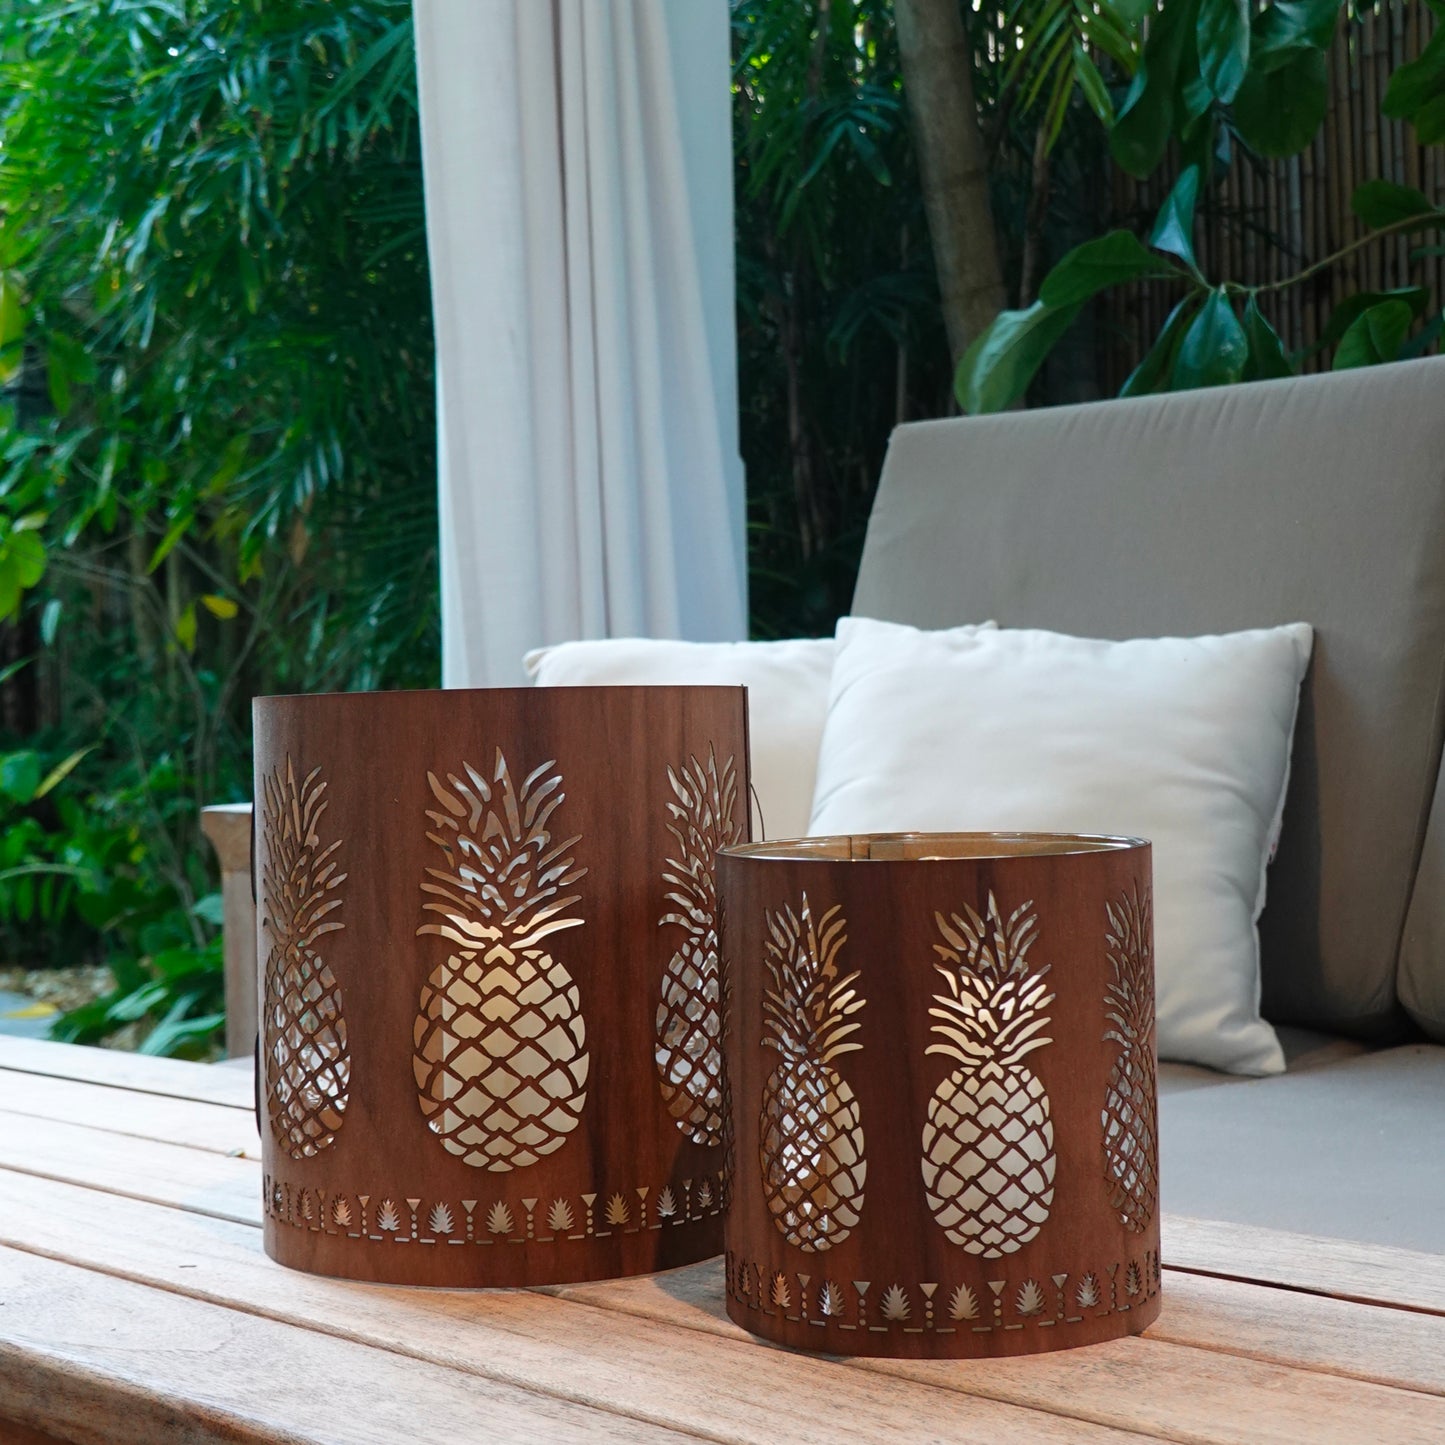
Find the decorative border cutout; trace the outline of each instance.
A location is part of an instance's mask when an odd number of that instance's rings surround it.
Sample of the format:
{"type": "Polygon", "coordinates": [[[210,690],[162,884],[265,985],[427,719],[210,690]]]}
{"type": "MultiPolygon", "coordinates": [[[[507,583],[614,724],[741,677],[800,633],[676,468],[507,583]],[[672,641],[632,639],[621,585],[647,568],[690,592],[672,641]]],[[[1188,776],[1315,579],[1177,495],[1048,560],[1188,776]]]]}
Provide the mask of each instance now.
{"type": "Polygon", "coordinates": [[[703,1222],[723,1212],[721,1171],[682,1180],[679,1189],[667,1184],[657,1191],[648,1186],[554,1198],[430,1200],[298,1187],[267,1174],[263,1180],[263,1211],[275,1222],[363,1242],[463,1245],[558,1244],[642,1233],[703,1222]]]}
{"type": "Polygon", "coordinates": [[[725,1258],[726,1293],[730,1299],[768,1316],[842,1332],[924,1334],[987,1333],[1077,1325],[1094,1318],[1126,1313],[1159,1296],[1162,1269],[1157,1251],[1147,1252],[1083,1271],[985,1280],[972,1284],[967,1281],[894,1282],[874,1292],[874,1281],[839,1281],[801,1272],[772,1271],[729,1250],[725,1258]]]}

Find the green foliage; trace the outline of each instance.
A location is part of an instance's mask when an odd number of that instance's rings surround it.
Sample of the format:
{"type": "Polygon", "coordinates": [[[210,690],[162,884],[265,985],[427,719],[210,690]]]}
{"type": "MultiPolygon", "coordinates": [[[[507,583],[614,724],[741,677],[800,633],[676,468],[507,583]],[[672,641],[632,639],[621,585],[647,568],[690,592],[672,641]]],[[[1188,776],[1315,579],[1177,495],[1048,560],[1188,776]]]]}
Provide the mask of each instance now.
{"type": "MultiPolygon", "coordinates": [[[[1286,278],[1263,285],[1202,275],[1196,258],[1194,232],[1197,205],[1225,174],[1236,143],[1263,157],[1291,156],[1311,144],[1323,120],[1328,100],[1327,51],[1334,41],[1343,0],[1278,0],[1254,12],[1243,0],[1164,0],[1147,24],[1141,60],[1131,74],[1122,68],[1116,83],[1127,86],[1109,131],[1112,153],[1123,168],[1141,176],[1159,168],[1171,146],[1187,161],[1148,233],[1148,250],[1129,232],[1117,231],[1073,249],[1044,280],[1034,307],[1003,313],[961,361],[954,384],[959,403],[968,411],[996,411],[1020,398],[1089,297],[1110,286],[1147,279],[1186,291],[1122,390],[1126,396],[1286,376],[1298,369],[1260,307],[1261,297],[1305,281],[1384,236],[1445,226],[1445,200],[1386,180],[1367,181],[1353,195],[1353,209],[1372,233],[1286,278]]],[[[1429,345],[1440,329],[1438,316],[1411,334],[1430,306],[1429,293],[1410,287],[1403,292],[1345,298],[1326,327],[1322,345],[1334,345],[1336,369],[1399,359],[1429,345]]],[[[1396,70],[1383,105],[1387,114],[1411,120],[1422,140],[1445,139],[1445,33],[1438,29],[1418,60],[1396,70]]]]}
{"type": "MultiPolygon", "coordinates": [[[[24,296],[26,352],[44,372],[51,416],[12,418],[0,491],[12,515],[39,509],[47,547],[112,555],[134,537],[146,555],[133,584],[181,556],[181,586],[156,626],[159,644],[193,652],[197,628],[177,623],[200,591],[248,611],[265,608],[261,645],[291,678],[327,667],[339,683],[360,661],[353,630],[362,623],[368,665],[399,663],[433,642],[432,376],[409,7],[403,1],[109,0],[87,7],[33,0],[0,11],[1,202],[9,219],[0,239],[6,293],[24,296]],[[391,513],[398,546],[353,538],[358,516],[376,504],[391,513]],[[324,595],[296,558],[317,539],[329,543],[324,595]],[[321,624],[309,656],[285,634],[293,622],[321,624]]],[[[0,612],[5,610],[5,559],[0,555],[0,612]]],[[[19,582],[38,581],[32,554],[19,582]]]]}
{"type": "Polygon", "coordinates": [[[1139,64],[1141,39],[1140,22],[1149,6],[1137,0],[1012,0],[1003,15],[1000,36],[1016,38],[1010,59],[1003,69],[1001,88],[1016,95],[1025,115],[1039,117],[1046,149],[1051,150],[1060,138],[1073,96],[1078,94],[1103,124],[1112,125],[1115,119],[1115,102],[1092,54],[1107,56],[1122,74],[1133,76],[1139,64]]]}
{"type": "Polygon", "coordinates": [[[1269,157],[1287,157],[1307,148],[1324,119],[1328,101],[1328,75],[1324,54],[1319,51],[1303,51],[1290,57],[1284,65],[1268,74],[1253,70],[1235,98],[1234,121],[1241,135],[1258,154],[1269,157]]]}
{"type": "MultiPolygon", "coordinates": [[[[53,1038],[94,1043],[127,1024],[144,1026],[143,1051],[196,1057],[208,1054],[221,1023],[223,988],[218,894],[187,901],[169,884],[163,864],[153,853],[137,792],[110,778],[95,792],[76,784],[83,774],[99,777],[86,748],[54,761],[34,749],[19,749],[0,755],[0,943],[7,959],[35,966],[57,956],[72,962],[107,961],[117,982],[111,994],[64,1016],[52,1028],[53,1038]]],[[[146,780],[151,798],[168,785],[161,775],[146,780]]],[[[204,881],[204,869],[191,869],[196,887],[204,881]]]]}
{"type": "Polygon", "coordinates": [[[742,444],[748,482],[752,631],[762,637],[827,633],[848,604],[873,488],[890,428],[911,407],[927,414],[946,402],[949,368],[932,259],[903,106],[890,0],[732,0],[737,224],[737,298],[742,444]]]}
{"type": "Polygon", "coordinates": [[[1411,307],[1402,300],[1386,300],[1364,309],[1346,329],[1339,343],[1333,364],[1335,371],[1399,359],[1414,318],[1411,307]]]}
{"type": "Polygon", "coordinates": [[[1410,121],[1421,144],[1434,144],[1445,141],[1445,26],[1438,26],[1417,60],[1397,69],[1391,77],[1382,108],[1388,117],[1410,121]]]}
{"type": "Polygon", "coordinates": [[[995,324],[980,334],[965,352],[958,369],[959,400],[966,411],[978,413],[1005,410],[1020,398],[1049,352],[1076,318],[1082,303],[1078,301],[1052,306],[1041,299],[1027,308],[1003,312],[995,324]]]}
{"type": "Polygon", "coordinates": [[[1201,78],[1210,94],[1225,104],[1234,100],[1244,80],[1249,63],[1251,44],[1251,8],[1248,0],[1200,0],[1196,31],[1196,43],[1201,78]]]}
{"type": "Polygon", "coordinates": [[[41,750],[95,749],[63,790],[5,830],[29,865],[81,869],[45,874],[69,935],[36,932],[53,962],[103,955],[119,979],[116,998],[63,1025],[70,1036],[93,1038],[133,1018],[149,1021],[148,1049],[198,1051],[217,1033],[219,952],[205,902],[212,865],[198,826],[201,805],[249,795],[249,699],[254,693],[433,684],[438,669],[434,381],[411,18],[408,0],[19,0],[0,9],[0,371],[10,385],[0,411],[0,615],[15,616],[14,644],[40,662],[4,685],[39,714],[41,750]]]}
{"type": "MultiPolygon", "coordinates": [[[[763,637],[826,633],[850,604],[858,555],[889,435],[896,423],[949,411],[952,370],[941,320],[936,274],[901,85],[892,0],[733,0],[739,362],[743,454],[748,476],[752,628],[763,637]]],[[[1005,283],[1011,295],[1031,298],[1048,263],[1095,225],[1103,147],[1093,115],[1113,105],[1093,54],[1109,54],[1113,66],[1128,65],[1139,30],[1142,0],[1012,0],[1004,7],[960,6],[975,58],[974,86],[989,163],[991,199],[1005,283]],[[1047,36],[1046,66],[1021,63],[1020,32],[1047,36]]]]}

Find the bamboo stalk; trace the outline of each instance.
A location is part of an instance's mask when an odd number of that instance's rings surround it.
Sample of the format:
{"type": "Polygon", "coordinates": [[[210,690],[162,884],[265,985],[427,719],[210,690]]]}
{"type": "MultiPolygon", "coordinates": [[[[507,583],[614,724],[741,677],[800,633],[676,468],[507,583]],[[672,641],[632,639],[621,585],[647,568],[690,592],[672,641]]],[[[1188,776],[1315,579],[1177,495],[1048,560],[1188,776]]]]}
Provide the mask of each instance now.
{"type": "MultiPolygon", "coordinates": [[[[1357,66],[1361,82],[1361,114],[1362,144],[1360,173],[1379,176],[1381,172],[1378,139],[1378,99],[1374,65],[1374,16],[1367,9],[1361,17],[1357,66]]],[[[1369,289],[1378,288],[1377,257],[1367,254],[1362,257],[1360,268],[1362,286],[1369,289]]]]}
{"type": "MultiPolygon", "coordinates": [[[[1390,22],[1390,63],[1382,82],[1382,102],[1388,85],[1389,77],[1404,62],[1404,14],[1400,4],[1393,0],[1388,7],[1390,22]]],[[[1408,173],[1406,156],[1410,138],[1406,134],[1406,127],[1398,120],[1388,121],[1394,159],[1393,178],[1402,183],[1408,183],[1408,173]]],[[[1396,257],[1395,285],[1405,285],[1408,281],[1410,268],[1409,257],[1411,242],[1407,236],[1401,235],[1393,247],[1396,257]]]]}
{"type": "MultiPolygon", "coordinates": [[[[1352,230],[1348,201],[1347,184],[1352,174],[1349,143],[1349,135],[1353,112],[1349,73],[1349,44],[1348,21],[1344,21],[1331,52],[1332,97],[1331,101],[1332,177],[1331,232],[1328,243],[1332,252],[1344,244],[1352,230]]],[[[1343,267],[1334,267],[1329,278],[1329,305],[1331,312],[1342,298],[1344,282],[1343,267]]]]}

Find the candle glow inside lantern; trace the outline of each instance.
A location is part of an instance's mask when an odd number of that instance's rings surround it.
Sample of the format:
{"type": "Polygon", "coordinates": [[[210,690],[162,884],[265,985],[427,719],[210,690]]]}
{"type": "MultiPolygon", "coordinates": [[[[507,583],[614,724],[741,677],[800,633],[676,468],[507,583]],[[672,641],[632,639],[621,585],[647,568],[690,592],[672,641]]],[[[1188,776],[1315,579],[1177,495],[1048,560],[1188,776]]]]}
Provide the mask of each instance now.
{"type": "Polygon", "coordinates": [[[640,1273],[702,1259],[719,1251],[724,1182],[721,1016],[713,867],[717,847],[748,837],[745,690],[715,687],[597,687],[275,697],[254,704],[260,1017],[258,1108],[263,1144],[265,1249],[282,1263],[324,1274],[397,1283],[456,1286],[556,1283],[640,1273]]]}
{"type": "Polygon", "coordinates": [[[1095,1342],[1142,1331],[1160,1312],[1156,1073],[1150,846],[1138,840],[1066,835],[909,835],[812,839],[726,848],[719,860],[728,1087],[733,1101],[731,1200],[725,1226],[727,1312],[737,1324],[779,1343],[843,1354],[942,1357],[1015,1355],[1095,1342]]]}

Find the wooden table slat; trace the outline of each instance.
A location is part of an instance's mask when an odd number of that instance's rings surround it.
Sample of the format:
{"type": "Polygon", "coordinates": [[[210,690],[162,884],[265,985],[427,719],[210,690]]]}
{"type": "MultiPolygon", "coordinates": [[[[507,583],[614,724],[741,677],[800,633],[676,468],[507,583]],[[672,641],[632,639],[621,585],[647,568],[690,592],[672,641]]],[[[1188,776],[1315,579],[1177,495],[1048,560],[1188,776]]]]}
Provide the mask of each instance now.
{"type": "Polygon", "coordinates": [[[1445,1314],[1445,1256],[1335,1239],[1318,1238],[1263,1228],[1165,1215],[1162,1250],[1164,1261],[1174,1267],[1226,1278],[1243,1279],[1347,1299],[1445,1314]]]}
{"type": "Polygon", "coordinates": [[[0,1274],[6,1297],[0,1340],[0,1394],[5,1415],[83,1445],[168,1445],[198,1441],[281,1442],[346,1442],[350,1445],[391,1445],[411,1440],[547,1442],[560,1439],[672,1443],[698,1438],[655,1427],[635,1418],[591,1408],[324,1335],[16,1251],[0,1248],[0,1274]]]}
{"type": "Polygon", "coordinates": [[[0,1168],[78,1184],[102,1192],[140,1199],[250,1224],[260,1223],[260,1167],[258,1161],[132,1137],[122,1137],[105,1131],[0,1111],[0,1168]]]}
{"type": "MultiPolygon", "coordinates": [[[[1145,1338],[1027,1360],[943,1364],[879,1361],[833,1363],[757,1345],[723,1316],[717,1262],[650,1278],[542,1292],[473,1294],[366,1288],[284,1271],[257,1254],[254,1229],[176,1211],[161,1227],[152,1219],[158,1206],[110,1198],[74,1187],[0,1175],[0,1237],[154,1284],[247,1308],[450,1365],[544,1390],[587,1381],[588,1397],[614,1404],[640,1392],[669,1413],[657,1418],[683,1429],[705,1429],[720,1411],[738,1422],[736,1439],[837,1439],[837,1430],[867,1426],[869,1438],[889,1439],[888,1418],[868,1413],[880,1386],[863,1387],[862,1371],[888,1377],[891,1404],[920,1426],[931,1411],[908,1391],[922,1385],[974,1396],[967,1409],[975,1421],[988,1403],[1048,1413],[1028,1416],[1034,1440],[1059,1439],[1042,1423],[1062,1414],[1119,1431],[1141,1430],[1158,1438],[1238,1442],[1290,1441],[1303,1406],[1328,1406],[1329,1421],[1314,1438],[1354,1443],[1384,1411],[1397,1424],[1401,1439],[1435,1439],[1445,1430],[1445,1403],[1437,1395],[1409,1394],[1260,1359],[1236,1360],[1204,1349],[1145,1338]],[[763,1417],[746,1408],[757,1396],[782,1402],[763,1417]],[[615,1312],[604,1327],[581,1304],[615,1312]]],[[[1445,1390],[1441,1353],[1445,1327],[1427,1316],[1409,1317],[1419,1333],[1411,1350],[1386,1351],[1371,1337],[1370,1308],[1308,1298],[1310,1306],[1354,1311],[1353,1344],[1393,1365],[1411,1391],[1445,1390]]],[[[1008,1423],[988,1417],[984,1439],[999,1438],[1008,1423]]],[[[1277,1292],[1237,1284],[1236,1291],[1267,1296],[1277,1292]]]]}
{"type": "MultiPolygon", "coordinates": [[[[1440,1394],[1439,1352],[1445,1348],[1445,1327],[1431,1317],[1419,1317],[1425,1331],[1411,1371],[1421,1378],[1404,1389],[1239,1353],[1142,1336],[1054,1354],[988,1361],[935,1362],[875,1359],[853,1361],[853,1367],[926,1383],[947,1379],[949,1387],[1037,1408],[1062,1408],[1100,1423],[1116,1423],[1169,1439],[1259,1445],[1300,1441],[1300,1419],[1310,1419],[1309,1442],[1355,1445],[1370,1439],[1380,1419],[1390,1419],[1393,1441],[1445,1441],[1445,1401],[1440,1394]]],[[[686,1328],[703,1329],[725,1337],[741,1334],[724,1313],[716,1261],[661,1276],[555,1288],[561,1297],[686,1328]]],[[[1379,1326],[1380,1310],[1355,1306],[1374,1320],[1356,1319],[1361,1346],[1379,1326]]],[[[1171,1279],[1165,1278],[1163,1321],[1169,1319],[1171,1279]]],[[[1262,1294],[1275,1293],[1258,1286],[1240,1286],[1262,1294]]]]}
{"type": "Polygon", "coordinates": [[[197,1100],[254,1113],[253,1070],[215,1066],[104,1049],[4,1036],[0,1036],[0,1069],[78,1080],[131,1092],[197,1100]]]}
{"type": "Polygon", "coordinates": [[[0,1242],[23,1239],[26,1248],[210,1303],[229,1304],[253,1313],[523,1388],[544,1391],[609,1410],[628,1409],[657,1424],[750,1445],[771,1445],[779,1439],[824,1445],[850,1438],[899,1443],[930,1436],[961,1442],[1109,1442],[1141,1439],[1133,1432],[1076,1422],[1067,1411],[1044,1414],[981,1396],[968,1402],[966,1416],[946,1379],[927,1389],[901,1379],[875,1381],[849,1364],[757,1346],[738,1330],[724,1341],[638,1317],[605,1318],[599,1311],[534,1291],[458,1292],[363,1286],[287,1271],[261,1255],[255,1229],[174,1211],[158,1226],[156,1205],[105,1197],[66,1185],[17,1179],[0,1171],[0,1242]]]}
{"type": "Polygon", "coordinates": [[[156,1094],[144,1094],[58,1077],[0,1069],[0,1109],[10,1113],[102,1130],[114,1136],[142,1138],[216,1152],[260,1158],[260,1141],[252,1114],[228,1106],[156,1094]]]}
{"type": "Polygon", "coordinates": [[[1358,1441],[1437,1442],[1445,1438],[1445,1259],[1190,1219],[1165,1218],[1165,1314],[1146,1336],[1059,1354],[989,1362],[841,1361],[756,1343],[724,1316],[718,1262],[647,1278],[529,1292],[404,1291],[320,1279],[278,1268],[259,1249],[260,1182],[247,1069],[220,1069],[0,1038],[0,1442],[10,1421],[80,1443],[443,1439],[535,1442],[577,1438],[743,1442],[941,1439],[1043,1445],[1159,1440],[1215,1445],[1355,1445],[1358,1441]]]}
{"type": "Polygon", "coordinates": [[[1377,1307],[1325,1296],[1304,1294],[1176,1271],[1166,1271],[1166,1310],[1148,1332],[1149,1338],[1228,1353],[1445,1396],[1445,1322],[1431,1314],[1395,1310],[1384,1318],[1377,1307]]]}

